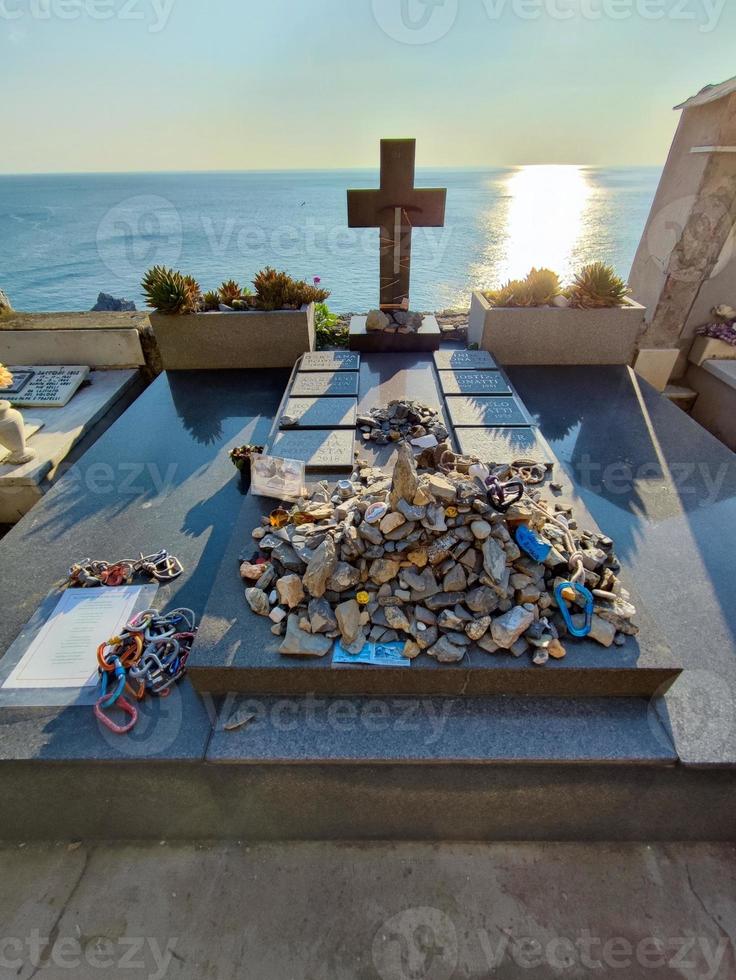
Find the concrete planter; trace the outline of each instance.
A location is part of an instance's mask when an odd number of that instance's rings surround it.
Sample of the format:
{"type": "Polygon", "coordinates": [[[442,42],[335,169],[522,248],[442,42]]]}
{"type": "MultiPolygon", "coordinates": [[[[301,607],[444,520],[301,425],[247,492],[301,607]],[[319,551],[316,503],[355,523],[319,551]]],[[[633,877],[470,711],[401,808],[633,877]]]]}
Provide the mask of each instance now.
{"type": "Polygon", "coordinates": [[[630,364],[636,352],[638,340],[645,328],[645,307],[628,299],[624,307],[595,310],[561,309],[548,307],[536,308],[493,308],[480,291],[473,291],[468,333],[469,344],[477,344],[481,350],[489,351],[504,365],[540,364],[559,365],[592,364],[630,364]]]}
{"type": "Polygon", "coordinates": [[[315,350],[314,304],[310,304],[298,310],[285,310],[270,312],[254,311],[227,313],[204,313],[184,315],[167,315],[152,313],[150,318],[165,370],[268,368],[292,367],[302,353],[315,350]]]}
{"type": "Polygon", "coordinates": [[[732,360],[736,359],[736,346],[731,345],[720,339],[700,336],[695,339],[689,354],[689,358],[690,362],[698,366],[709,360],[732,360]]]}

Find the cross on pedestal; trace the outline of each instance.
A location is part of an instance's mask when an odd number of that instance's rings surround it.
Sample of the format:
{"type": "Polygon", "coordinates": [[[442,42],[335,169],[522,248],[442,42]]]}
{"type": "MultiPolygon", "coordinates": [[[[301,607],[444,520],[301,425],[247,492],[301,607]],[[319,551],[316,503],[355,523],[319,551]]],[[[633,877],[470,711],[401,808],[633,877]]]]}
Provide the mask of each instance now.
{"type": "Polygon", "coordinates": [[[444,225],[446,189],[418,189],[414,187],[416,143],[414,139],[386,139],[381,141],[381,167],[380,190],[348,190],[348,223],[350,227],[380,227],[380,303],[382,309],[408,308],[411,256],[412,229],[419,227],[440,227],[444,225]]]}

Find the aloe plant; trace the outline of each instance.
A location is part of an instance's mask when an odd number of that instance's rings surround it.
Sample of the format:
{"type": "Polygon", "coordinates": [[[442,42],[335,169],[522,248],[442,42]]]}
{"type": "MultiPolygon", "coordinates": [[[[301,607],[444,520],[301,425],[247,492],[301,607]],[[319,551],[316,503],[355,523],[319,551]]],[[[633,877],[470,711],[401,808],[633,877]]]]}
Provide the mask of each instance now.
{"type": "Polygon", "coordinates": [[[178,271],[161,266],[154,266],[145,275],[142,282],[142,289],[149,307],[161,313],[170,314],[183,314],[196,312],[201,300],[201,293],[199,285],[193,277],[184,275],[178,271]]]}
{"type": "Polygon", "coordinates": [[[591,309],[619,307],[625,305],[629,293],[629,289],[625,281],[617,275],[612,267],[602,262],[597,262],[585,266],[576,276],[567,294],[572,307],[580,309],[591,309]]]}

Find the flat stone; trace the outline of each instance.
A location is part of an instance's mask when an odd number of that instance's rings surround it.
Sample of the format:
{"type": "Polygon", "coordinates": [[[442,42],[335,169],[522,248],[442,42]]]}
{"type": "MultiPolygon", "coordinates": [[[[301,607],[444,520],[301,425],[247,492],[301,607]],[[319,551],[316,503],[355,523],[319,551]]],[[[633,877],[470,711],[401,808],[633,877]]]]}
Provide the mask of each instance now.
{"type": "Polygon", "coordinates": [[[359,373],[354,371],[333,371],[331,372],[301,372],[297,374],[292,387],[291,396],[313,396],[322,397],[345,396],[358,396],[359,373]]]}
{"type": "Polygon", "coordinates": [[[448,396],[446,400],[451,421],[455,427],[465,426],[472,427],[529,427],[533,422],[528,413],[516,396],[499,395],[470,397],[462,396],[448,396]]]}
{"type": "Polygon", "coordinates": [[[380,530],[385,536],[397,530],[406,524],[406,519],[401,513],[391,512],[386,515],[380,522],[380,530]]]}
{"type": "Polygon", "coordinates": [[[512,390],[501,371],[467,371],[440,371],[439,375],[442,391],[448,395],[512,395],[512,390]]]}
{"type": "Polygon", "coordinates": [[[284,458],[304,461],[307,471],[351,471],[354,463],[354,432],[346,430],[300,430],[279,431],[270,449],[272,455],[284,458]]]}
{"type": "Polygon", "coordinates": [[[392,561],[388,559],[375,559],[371,565],[369,572],[370,577],[376,584],[380,585],[385,584],[394,579],[398,575],[400,568],[399,562],[392,561]]]}
{"type": "Polygon", "coordinates": [[[492,639],[503,649],[511,649],[524,632],[534,623],[534,613],[518,605],[507,613],[493,621],[491,628],[492,639]]]}
{"type": "Polygon", "coordinates": [[[291,425],[282,424],[281,428],[316,429],[354,429],[356,424],[357,406],[357,398],[327,397],[320,398],[289,398],[283,414],[291,420],[291,425]]]}
{"type": "Polygon", "coordinates": [[[331,537],[327,537],[319,546],[309,562],[303,578],[304,587],[310,595],[316,598],[321,598],[327,590],[327,583],[337,566],[337,556],[334,542],[331,537]]]}
{"type": "Polygon", "coordinates": [[[501,464],[522,458],[532,458],[544,463],[553,462],[554,457],[546,443],[538,434],[536,429],[529,427],[508,428],[462,427],[455,430],[461,453],[478,457],[485,462],[492,462],[501,464]]]}
{"type": "Polygon", "coordinates": [[[299,617],[295,614],[288,616],[286,634],[282,643],[279,648],[279,653],[284,655],[322,658],[329,652],[332,646],[332,640],[323,635],[305,632],[299,628],[299,617]]]}
{"type": "Polygon", "coordinates": [[[457,493],[456,489],[453,483],[440,474],[431,474],[428,479],[427,487],[430,493],[439,500],[450,503],[456,499],[457,493]]]}
{"type": "Polygon", "coordinates": [[[337,620],[330,604],[325,598],[317,598],[310,601],[308,607],[308,612],[310,623],[312,633],[328,633],[337,629],[337,620]]]}
{"type": "Polygon", "coordinates": [[[435,658],[440,663],[447,664],[458,663],[463,660],[466,652],[465,648],[454,645],[447,636],[440,636],[437,642],[428,651],[429,655],[435,658]]]}
{"type": "Polygon", "coordinates": [[[348,351],[320,351],[304,353],[299,366],[299,372],[359,371],[360,367],[360,354],[348,351]]]}

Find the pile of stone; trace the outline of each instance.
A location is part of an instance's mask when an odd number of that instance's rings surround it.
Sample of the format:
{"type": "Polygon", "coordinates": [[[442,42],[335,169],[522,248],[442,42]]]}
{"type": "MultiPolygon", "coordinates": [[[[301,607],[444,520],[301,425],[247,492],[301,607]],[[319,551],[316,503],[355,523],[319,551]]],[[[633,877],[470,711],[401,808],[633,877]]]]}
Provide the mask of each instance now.
{"type": "Polygon", "coordinates": [[[424,319],[423,314],[404,310],[388,311],[374,310],[368,314],[366,322],[366,331],[371,332],[377,332],[406,334],[417,333],[421,327],[424,319]]]}
{"type": "Polygon", "coordinates": [[[448,438],[448,431],[442,423],[437,411],[418,401],[406,400],[395,400],[390,402],[387,408],[374,408],[367,414],[358,414],[357,423],[364,442],[372,442],[378,445],[386,445],[392,442],[409,441],[417,451],[435,447],[448,438]]]}
{"type": "MultiPolygon", "coordinates": [[[[565,534],[529,501],[539,501],[553,513],[540,488],[529,488],[527,496],[503,515],[492,508],[476,466],[462,458],[446,474],[431,467],[432,451],[424,452],[417,462],[407,444],[401,444],[392,479],[365,464],[347,481],[342,481],[333,494],[325,482],[297,504],[288,524],[266,518],[252,533],[259,550],[241,565],[241,575],[248,585],[245,595],[252,612],[272,620],[272,633],[283,637],[279,652],[289,656],[324,657],[337,639],[348,652],[357,655],[367,642],[401,642],[404,656],[412,660],[423,653],[446,665],[461,662],[474,645],[489,654],[528,655],[537,666],[565,656],[568,630],[554,598],[555,586],[570,576],[565,534]],[[524,524],[552,546],[544,562],[535,561],[516,544],[516,530],[524,524]]],[[[611,540],[595,532],[577,532],[588,588],[599,590],[591,637],[606,647],[624,644],[626,636],[639,632],[633,621],[636,611],[616,575],[618,567],[611,540]]],[[[582,625],[582,610],[572,622],[582,625]]]]}

